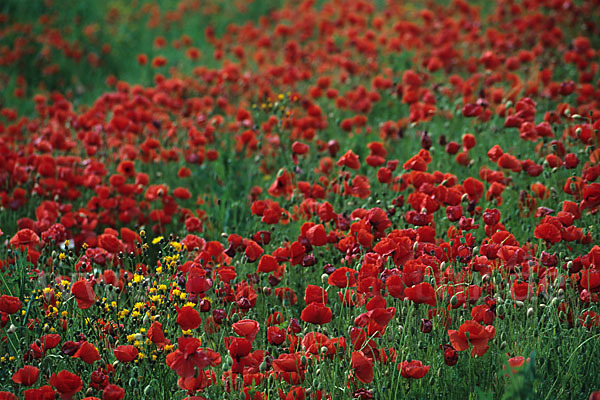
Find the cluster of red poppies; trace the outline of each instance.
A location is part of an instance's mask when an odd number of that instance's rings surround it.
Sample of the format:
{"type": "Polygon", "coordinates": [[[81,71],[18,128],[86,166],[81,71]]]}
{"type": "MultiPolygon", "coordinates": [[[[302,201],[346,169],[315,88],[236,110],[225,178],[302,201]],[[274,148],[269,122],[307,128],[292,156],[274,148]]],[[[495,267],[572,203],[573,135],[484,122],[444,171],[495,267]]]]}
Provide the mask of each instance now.
{"type": "MultiPolygon", "coordinates": [[[[0,353],[8,374],[0,373],[1,399],[14,399],[19,392],[27,399],[72,398],[82,391],[87,398],[119,399],[181,390],[189,400],[236,390],[246,399],[264,399],[277,394],[283,399],[372,398],[382,393],[373,383],[387,381],[408,396],[415,387],[395,383],[401,379],[422,379],[431,370],[461,365],[461,351],[482,359],[491,347],[507,349],[512,375],[523,369],[529,354],[500,335],[499,321],[522,309],[524,319],[547,311],[564,328],[595,333],[600,327],[600,250],[596,220],[600,205],[600,82],[595,36],[600,32],[597,1],[536,0],[523,2],[497,1],[489,15],[463,0],[419,9],[391,1],[379,8],[367,1],[337,0],[318,5],[311,0],[283,5],[254,23],[230,24],[220,37],[210,27],[205,33],[219,67],[197,66],[190,75],[176,69],[155,75],[153,85],[143,86],[109,78],[112,89],[85,107],[78,107],[57,91],[34,96],[35,115],[21,115],[9,106],[0,110],[0,200],[7,251],[0,253],[2,279],[0,353]],[[437,354],[402,347],[399,337],[420,332],[435,346],[437,354]],[[330,385],[325,368],[342,370],[339,386],[330,385]],[[158,371],[154,376],[129,378],[132,368],[158,371]]],[[[189,37],[176,42],[193,61],[201,56],[189,37]]],[[[178,18],[199,18],[191,2],[182,1],[178,18]]],[[[150,64],[157,70],[172,62],[160,54],[150,64]]],[[[166,39],[158,37],[154,48],[167,48],[166,39]]],[[[140,53],[135,62],[145,66],[149,56],[140,53]]]]}

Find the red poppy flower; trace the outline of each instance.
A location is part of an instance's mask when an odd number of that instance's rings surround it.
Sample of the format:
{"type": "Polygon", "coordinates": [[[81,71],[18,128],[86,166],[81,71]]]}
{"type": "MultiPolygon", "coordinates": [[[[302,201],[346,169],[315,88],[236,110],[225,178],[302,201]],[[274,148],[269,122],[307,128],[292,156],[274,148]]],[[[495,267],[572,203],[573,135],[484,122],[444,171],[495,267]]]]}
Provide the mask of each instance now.
{"type": "Polygon", "coordinates": [[[294,382],[298,383],[304,379],[306,364],[302,362],[303,353],[296,352],[298,353],[285,353],[279,356],[278,358],[273,360],[273,370],[287,382],[294,382]]]}
{"type": "Polygon", "coordinates": [[[198,311],[191,306],[184,306],[179,309],[177,313],[177,322],[183,330],[196,329],[201,324],[202,320],[198,311]]]}
{"type": "Polygon", "coordinates": [[[28,247],[34,247],[38,245],[41,241],[38,235],[31,229],[26,228],[20,230],[10,239],[9,244],[13,245],[13,246],[21,248],[28,247]]]}
{"type": "Polygon", "coordinates": [[[113,352],[115,356],[120,362],[127,363],[132,361],[136,359],[138,355],[139,351],[135,346],[131,345],[121,345],[114,348],[113,352]]]}
{"type": "Polygon", "coordinates": [[[258,322],[250,319],[245,319],[237,322],[232,325],[234,332],[248,340],[248,341],[253,342],[259,332],[260,326],[258,322]]]}
{"type": "Polygon", "coordinates": [[[418,155],[415,155],[412,157],[403,164],[403,169],[407,170],[422,171],[426,171],[427,169],[427,163],[422,157],[418,155]]]}
{"type": "Polygon", "coordinates": [[[45,385],[37,389],[29,389],[23,392],[25,400],[54,400],[56,396],[55,397],[56,393],[49,385],[45,385]]]}
{"type": "Polygon", "coordinates": [[[444,351],[444,362],[449,366],[453,366],[457,364],[458,360],[458,353],[451,345],[445,344],[441,346],[444,351]]]}
{"type": "Polygon", "coordinates": [[[0,311],[9,314],[14,314],[21,308],[22,304],[19,298],[12,296],[6,295],[2,295],[0,298],[0,311]]]}
{"type": "Polygon", "coordinates": [[[357,378],[363,383],[370,383],[373,379],[373,361],[366,357],[362,351],[353,351],[351,358],[352,368],[357,378]]]}
{"type": "Polygon", "coordinates": [[[314,246],[322,246],[328,243],[328,239],[327,234],[322,224],[318,224],[313,226],[307,230],[306,235],[310,242],[314,246]]]}
{"type": "Polygon", "coordinates": [[[37,381],[39,374],[39,369],[36,367],[27,365],[17,371],[12,377],[13,382],[25,386],[32,386],[37,381]]]}
{"type": "Polygon", "coordinates": [[[126,250],[123,243],[115,234],[105,233],[98,236],[98,246],[113,254],[117,254],[126,250]]]}
{"type": "Polygon", "coordinates": [[[311,303],[304,308],[301,314],[301,319],[305,322],[320,325],[326,324],[330,322],[332,318],[332,313],[331,309],[323,304],[319,303],[311,303]]]}
{"type": "Polygon", "coordinates": [[[278,389],[278,393],[280,397],[281,400],[305,400],[306,396],[306,392],[305,391],[302,387],[298,386],[294,386],[289,390],[287,394],[284,393],[282,389],[278,389]]]}
{"type": "Polygon", "coordinates": [[[266,254],[261,257],[261,258],[258,264],[257,273],[262,272],[267,273],[272,272],[278,269],[279,265],[276,258],[271,255],[266,254]]]}
{"type": "Polygon", "coordinates": [[[410,361],[404,361],[397,366],[398,369],[403,377],[408,378],[415,379],[419,379],[425,376],[429,370],[431,366],[424,366],[421,361],[417,360],[410,361]]]}
{"type": "Polygon", "coordinates": [[[83,361],[89,364],[93,364],[93,363],[101,358],[97,349],[95,346],[86,341],[84,341],[79,347],[79,348],[73,356],[75,358],[79,358],[83,361]]]}
{"type": "Polygon", "coordinates": [[[210,356],[211,355],[199,349],[200,343],[199,339],[191,337],[180,337],[178,340],[178,350],[168,354],[166,358],[166,362],[169,367],[176,372],[178,376],[183,378],[196,376],[196,369],[203,369],[212,363],[215,358],[210,356]]]}
{"type": "Polygon", "coordinates": [[[307,305],[314,302],[319,303],[326,304],[328,299],[327,292],[323,290],[320,286],[312,285],[308,284],[305,290],[305,294],[304,299],[307,305]]]}
{"type": "Polygon", "coordinates": [[[346,166],[349,168],[357,170],[360,168],[360,162],[358,157],[352,150],[348,150],[337,162],[337,166],[346,166]]]}
{"type": "Polygon", "coordinates": [[[233,360],[233,364],[231,368],[232,372],[237,373],[241,373],[244,369],[248,362],[252,363],[250,353],[252,349],[252,343],[248,340],[244,338],[239,338],[230,336],[225,338],[225,345],[229,352],[231,357],[233,360]]]}
{"type": "Polygon", "coordinates": [[[484,191],[484,186],[482,182],[474,178],[470,177],[463,182],[463,186],[470,200],[477,202],[482,196],[484,191]]]}
{"type": "Polygon", "coordinates": [[[432,306],[436,306],[436,297],[435,290],[430,283],[426,282],[422,282],[411,287],[407,287],[404,291],[405,296],[409,299],[418,304],[424,303],[432,306]]]}
{"type": "Polygon", "coordinates": [[[535,238],[542,239],[550,243],[559,243],[562,239],[561,231],[554,225],[550,223],[542,223],[535,228],[534,234],[535,238]]]}
{"type": "Polygon", "coordinates": [[[60,394],[61,398],[68,400],[72,398],[75,393],[79,392],[82,388],[83,384],[81,378],[77,375],[70,372],[66,370],[62,370],[57,374],[52,374],[48,382],[51,386],[55,387],[60,394]]]}
{"type": "Polygon", "coordinates": [[[147,338],[151,340],[151,342],[158,346],[158,347],[162,347],[167,344],[170,344],[170,342],[165,336],[162,328],[162,324],[157,321],[153,321],[153,322],[147,333],[147,338]]]}
{"type": "Polygon", "coordinates": [[[246,248],[245,250],[245,254],[249,261],[252,262],[256,261],[264,252],[264,250],[255,241],[251,240],[247,240],[246,248]]]}
{"type": "Polygon", "coordinates": [[[385,282],[388,292],[391,296],[395,298],[404,299],[405,295],[404,290],[405,292],[405,285],[401,275],[395,274],[388,277],[385,282]]]}
{"type": "MultiPolygon", "coordinates": [[[[524,365],[525,361],[526,361],[525,357],[521,356],[516,356],[508,359],[508,363],[510,367],[513,374],[517,372],[522,365],[524,365]]],[[[527,359],[527,362],[529,362],[529,359],[527,359]]]]}
{"type": "Polygon", "coordinates": [[[347,267],[342,267],[335,270],[330,276],[329,274],[328,282],[330,285],[335,286],[339,288],[352,287],[356,286],[356,281],[357,271],[347,267]]]}
{"type": "Polygon", "coordinates": [[[269,326],[267,329],[267,339],[270,344],[278,346],[282,344],[285,340],[287,336],[287,333],[285,329],[280,328],[276,326],[269,326]]]}
{"type": "Polygon", "coordinates": [[[297,141],[295,141],[292,145],[292,152],[296,154],[302,155],[306,154],[309,150],[309,146],[307,144],[297,141]]]}
{"type": "Polygon", "coordinates": [[[450,330],[448,332],[452,346],[458,351],[463,351],[469,348],[469,345],[472,345],[472,354],[474,355],[483,356],[489,348],[488,341],[494,337],[496,333],[494,326],[490,325],[484,326],[473,320],[466,321],[460,326],[458,331],[450,330]]]}
{"type": "Polygon", "coordinates": [[[9,392],[4,391],[0,391],[0,400],[18,400],[18,397],[15,395],[9,392]]]}
{"type": "Polygon", "coordinates": [[[511,294],[513,299],[521,301],[525,300],[533,295],[533,289],[527,281],[523,281],[515,280],[511,286],[511,294]]]}
{"type": "Polygon", "coordinates": [[[60,343],[61,337],[59,334],[49,334],[42,336],[40,339],[41,344],[41,348],[44,352],[48,350],[56,347],[60,343]]]}
{"type": "Polygon", "coordinates": [[[82,309],[87,309],[91,307],[95,302],[95,293],[93,287],[91,283],[85,280],[79,280],[72,284],[71,292],[76,298],[78,307],[82,309]]]}
{"type": "Polygon", "coordinates": [[[125,390],[119,386],[113,384],[109,384],[104,388],[103,392],[102,397],[103,400],[120,400],[124,398],[125,394],[125,390]]]}

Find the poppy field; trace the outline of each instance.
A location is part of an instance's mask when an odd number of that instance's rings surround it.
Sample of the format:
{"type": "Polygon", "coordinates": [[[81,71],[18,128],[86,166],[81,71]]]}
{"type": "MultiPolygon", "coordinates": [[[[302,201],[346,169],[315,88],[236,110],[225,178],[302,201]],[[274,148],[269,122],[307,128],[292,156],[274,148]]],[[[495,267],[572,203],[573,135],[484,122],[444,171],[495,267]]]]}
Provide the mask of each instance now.
{"type": "Polygon", "coordinates": [[[0,400],[93,399],[257,400],[268,399],[600,399],[600,0],[397,1],[393,0],[182,0],[170,2],[135,1],[5,0],[0,11],[0,400]]]}

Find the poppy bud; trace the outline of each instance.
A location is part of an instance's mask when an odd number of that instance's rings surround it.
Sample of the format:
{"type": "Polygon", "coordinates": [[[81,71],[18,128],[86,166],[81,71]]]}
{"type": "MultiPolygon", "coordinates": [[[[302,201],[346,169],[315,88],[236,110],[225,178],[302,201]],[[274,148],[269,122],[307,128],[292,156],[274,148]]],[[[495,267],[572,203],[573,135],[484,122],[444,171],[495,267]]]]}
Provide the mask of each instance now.
{"type": "Polygon", "coordinates": [[[328,274],[324,273],[321,276],[321,280],[323,284],[326,284],[328,281],[328,274]]]}
{"type": "Polygon", "coordinates": [[[429,333],[432,331],[433,325],[432,321],[427,319],[421,319],[421,331],[424,333],[429,333]]]}
{"type": "Polygon", "coordinates": [[[259,369],[261,373],[265,373],[267,369],[267,363],[264,361],[259,365],[259,369]]]}
{"type": "Polygon", "coordinates": [[[457,305],[458,301],[458,299],[456,295],[453,295],[451,299],[450,298],[450,303],[453,307],[457,305]]]}
{"type": "Polygon", "coordinates": [[[151,385],[147,385],[144,389],[144,396],[147,397],[151,397],[153,393],[154,390],[152,386],[151,385]]]}

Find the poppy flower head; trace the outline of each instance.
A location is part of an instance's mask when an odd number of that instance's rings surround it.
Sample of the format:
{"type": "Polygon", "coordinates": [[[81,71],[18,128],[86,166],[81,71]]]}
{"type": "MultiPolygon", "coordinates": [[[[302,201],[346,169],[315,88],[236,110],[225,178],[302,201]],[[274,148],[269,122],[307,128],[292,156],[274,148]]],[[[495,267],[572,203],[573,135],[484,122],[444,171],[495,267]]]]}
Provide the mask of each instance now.
{"type": "Polygon", "coordinates": [[[55,387],[60,394],[62,399],[70,399],[78,392],[82,389],[83,385],[81,378],[77,375],[70,372],[66,370],[62,370],[57,374],[53,373],[48,381],[51,386],[55,387]]]}
{"type": "Polygon", "coordinates": [[[424,365],[421,361],[417,360],[413,360],[409,361],[404,361],[397,366],[398,370],[401,372],[401,376],[405,378],[414,379],[418,379],[422,378],[427,374],[430,369],[430,366],[424,365]]]}

